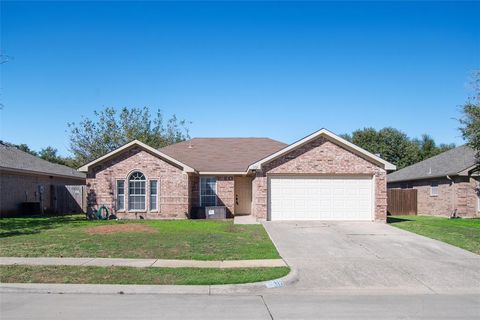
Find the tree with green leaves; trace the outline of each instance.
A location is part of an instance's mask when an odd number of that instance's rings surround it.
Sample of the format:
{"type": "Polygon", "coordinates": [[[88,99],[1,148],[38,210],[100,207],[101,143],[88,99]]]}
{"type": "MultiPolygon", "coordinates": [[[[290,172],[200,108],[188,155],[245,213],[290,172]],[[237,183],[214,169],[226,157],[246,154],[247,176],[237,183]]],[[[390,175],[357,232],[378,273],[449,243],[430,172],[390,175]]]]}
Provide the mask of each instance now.
{"type": "Polygon", "coordinates": [[[73,159],[69,157],[63,157],[58,154],[58,150],[57,149],[50,146],[47,147],[42,149],[38,152],[38,156],[43,159],[50,162],[68,166],[74,168],[76,167],[74,159],[73,159]]]}
{"type": "Polygon", "coordinates": [[[70,130],[70,148],[74,156],[75,162],[78,166],[89,162],[135,139],[145,143],[154,148],[160,148],[168,145],[186,140],[189,136],[187,125],[188,123],[184,120],[180,120],[174,115],[166,121],[161,111],[158,109],[153,117],[148,108],[123,108],[120,110],[108,107],[102,110],[94,112],[94,119],[84,118],[78,123],[69,123],[68,126],[70,130]]]}
{"type": "Polygon", "coordinates": [[[440,144],[437,146],[433,138],[427,134],[423,134],[421,139],[413,139],[412,141],[418,146],[419,150],[419,158],[422,160],[432,157],[450,149],[455,148],[455,144],[440,144]]]}
{"type": "Polygon", "coordinates": [[[480,70],[476,70],[478,71],[473,72],[472,78],[473,96],[469,98],[466,104],[462,106],[462,116],[459,120],[461,125],[460,130],[463,137],[471,147],[477,151],[477,158],[480,163],[480,70]]]}
{"type": "Polygon", "coordinates": [[[437,146],[434,140],[429,135],[423,135],[421,139],[411,139],[403,132],[395,128],[387,127],[378,131],[373,128],[367,128],[356,130],[350,135],[346,134],[342,135],[347,140],[374,154],[378,154],[384,159],[394,164],[400,169],[443,152],[456,146],[453,144],[442,144],[437,146]]]}

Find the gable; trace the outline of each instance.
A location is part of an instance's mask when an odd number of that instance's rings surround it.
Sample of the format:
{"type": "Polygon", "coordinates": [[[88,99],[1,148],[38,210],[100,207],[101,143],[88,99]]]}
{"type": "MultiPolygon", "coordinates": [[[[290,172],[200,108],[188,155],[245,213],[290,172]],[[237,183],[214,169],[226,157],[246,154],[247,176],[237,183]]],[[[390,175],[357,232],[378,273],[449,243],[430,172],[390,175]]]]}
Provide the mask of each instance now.
{"type": "Polygon", "coordinates": [[[126,177],[130,173],[134,171],[140,171],[148,177],[154,172],[161,173],[181,173],[183,170],[178,165],[172,164],[162,159],[139,147],[132,147],[117,154],[95,165],[90,167],[88,174],[88,178],[93,178],[100,174],[106,174],[110,175],[112,174],[118,178],[126,177]]]}
{"type": "Polygon", "coordinates": [[[374,163],[346,149],[335,142],[323,136],[320,136],[297,148],[292,150],[277,158],[263,165],[262,170],[267,173],[281,174],[372,174],[383,168],[378,163],[374,163]]]}
{"type": "Polygon", "coordinates": [[[189,166],[149,146],[137,140],[134,140],[108,153],[103,156],[96,159],[92,161],[78,169],[78,171],[88,172],[90,168],[110,159],[114,158],[124,152],[129,150],[134,147],[139,148],[173,165],[177,166],[186,172],[195,172],[195,170],[189,166]]]}
{"type": "Polygon", "coordinates": [[[305,145],[310,143],[321,137],[323,137],[328,140],[341,147],[347,151],[356,155],[386,170],[395,170],[396,166],[377,156],[340,137],[325,129],[322,129],[304,138],[261,160],[249,166],[249,170],[254,170],[261,169],[266,164],[290,153],[297,149],[305,149],[305,145]]]}

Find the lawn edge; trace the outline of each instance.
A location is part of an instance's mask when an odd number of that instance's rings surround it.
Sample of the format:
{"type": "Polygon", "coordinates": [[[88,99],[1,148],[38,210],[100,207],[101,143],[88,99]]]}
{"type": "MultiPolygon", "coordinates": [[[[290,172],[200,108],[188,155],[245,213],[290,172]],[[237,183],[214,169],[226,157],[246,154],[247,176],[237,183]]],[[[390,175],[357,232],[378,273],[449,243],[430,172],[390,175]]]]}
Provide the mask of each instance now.
{"type": "Polygon", "coordinates": [[[386,224],[388,225],[395,228],[395,229],[400,230],[404,232],[410,233],[420,237],[422,237],[429,240],[439,242],[445,245],[451,246],[453,248],[467,252],[476,256],[476,257],[480,256],[480,254],[478,254],[469,250],[465,249],[455,245],[449,243],[444,241],[433,238],[420,234],[416,233],[412,231],[403,229],[404,228],[397,227],[392,224],[386,224]]]}

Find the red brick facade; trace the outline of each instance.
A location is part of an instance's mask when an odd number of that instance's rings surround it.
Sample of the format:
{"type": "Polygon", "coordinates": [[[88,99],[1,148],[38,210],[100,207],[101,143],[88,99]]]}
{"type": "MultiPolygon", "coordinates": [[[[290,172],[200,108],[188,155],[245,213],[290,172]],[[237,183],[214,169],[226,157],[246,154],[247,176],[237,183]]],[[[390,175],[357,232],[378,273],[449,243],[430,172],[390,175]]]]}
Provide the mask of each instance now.
{"type": "Polygon", "coordinates": [[[477,190],[477,182],[474,178],[457,176],[452,178],[454,183],[446,178],[429,179],[404,182],[389,183],[388,188],[405,188],[405,187],[417,189],[417,205],[418,213],[437,216],[443,216],[447,217],[456,212],[457,216],[464,217],[479,217],[477,190]],[[438,183],[438,195],[431,195],[431,189],[432,182],[438,183]]]}
{"type": "MultiPolygon", "coordinates": [[[[88,203],[90,211],[97,210],[100,205],[104,205],[121,218],[187,218],[192,208],[200,207],[200,176],[196,173],[185,173],[181,168],[162,159],[157,155],[152,154],[139,147],[133,147],[89,169],[87,177],[87,187],[89,191],[88,203]],[[147,181],[146,200],[146,206],[147,210],[134,212],[128,211],[128,177],[134,171],[140,171],[145,175],[147,180],[155,179],[159,182],[158,211],[149,211],[149,193],[147,181]],[[120,179],[125,180],[125,210],[119,211],[116,207],[116,181],[120,179]]],[[[264,165],[262,169],[257,171],[252,182],[252,214],[260,219],[266,219],[268,208],[267,178],[271,175],[282,174],[338,175],[361,176],[368,176],[373,177],[375,184],[375,221],[386,221],[386,172],[382,167],[359,156],[322,136],[313,140],[283,156],[264,165]]],[[[229,217],[234,213],[235,203],[235,188],[233,175],[216,175],[217,185],[217,205],[226,206],[229,217]]]]}
{"type": "Polygon", "coordinates": [[[322,175],[359,175],[374,176],[375,182],[375,221],[386,222],[386,216],[387,197],[386,186],[386,171],[379,166],[351,152],[323,137],[320,137],[264,165],[261,171],[256,173],[256,177],[253,181],[253,214],[258,218],[266,219],[268,210],[267,205],[267,180],[268,176],[278,174],[286,175],[290,174],[303,175],[301,174],[322,175]]]}
{"type": "Polygon", "coordinates": [[[105,161],[89,170],[87,177],[87,184],[88,194],[87,198],[89,211],[96,211],[100,205],[105,205],[110,211],[115,213],[120,218],[148,218],[152,219],[157,218],[186,218],[191,206],[191,201],[189,191],[194,180],[185,173],[179,168],[140,148],[134,147],[119,154],[113,158],[105,161]],[[128,210],[129,205],[128,200],[128,176],[135,171],[139,171],[143,173],[147,179],[146,190],[146,210],[133,212],[128,210]],[[125,180],[125,210],[119,211],[116,207],[116,180],[125,180]],[[158,180],[158,208],[154,211],[150,211],[149,190],[149,180],[158,180]]]}
{"type": "Polygon", "coordinates": [[[234,212],[235,199],[234,182],[234,176],[216,176],[217,184],[217,205],[222,206],[226,206],[228,216],[232,216],[234,212]]]}

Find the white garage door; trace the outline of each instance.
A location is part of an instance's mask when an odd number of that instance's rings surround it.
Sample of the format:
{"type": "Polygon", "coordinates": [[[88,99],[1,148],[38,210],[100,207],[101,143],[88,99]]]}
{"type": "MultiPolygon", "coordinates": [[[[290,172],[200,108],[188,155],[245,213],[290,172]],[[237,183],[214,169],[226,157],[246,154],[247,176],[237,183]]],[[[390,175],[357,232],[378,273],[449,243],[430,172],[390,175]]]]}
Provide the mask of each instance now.
{"type": "Polygon", "coordinates": [[[372,220],[372,181],[371,177],[361,178],[353,177],[270,177],[270,191],[269,204],[271,220],[372,220]]]}

